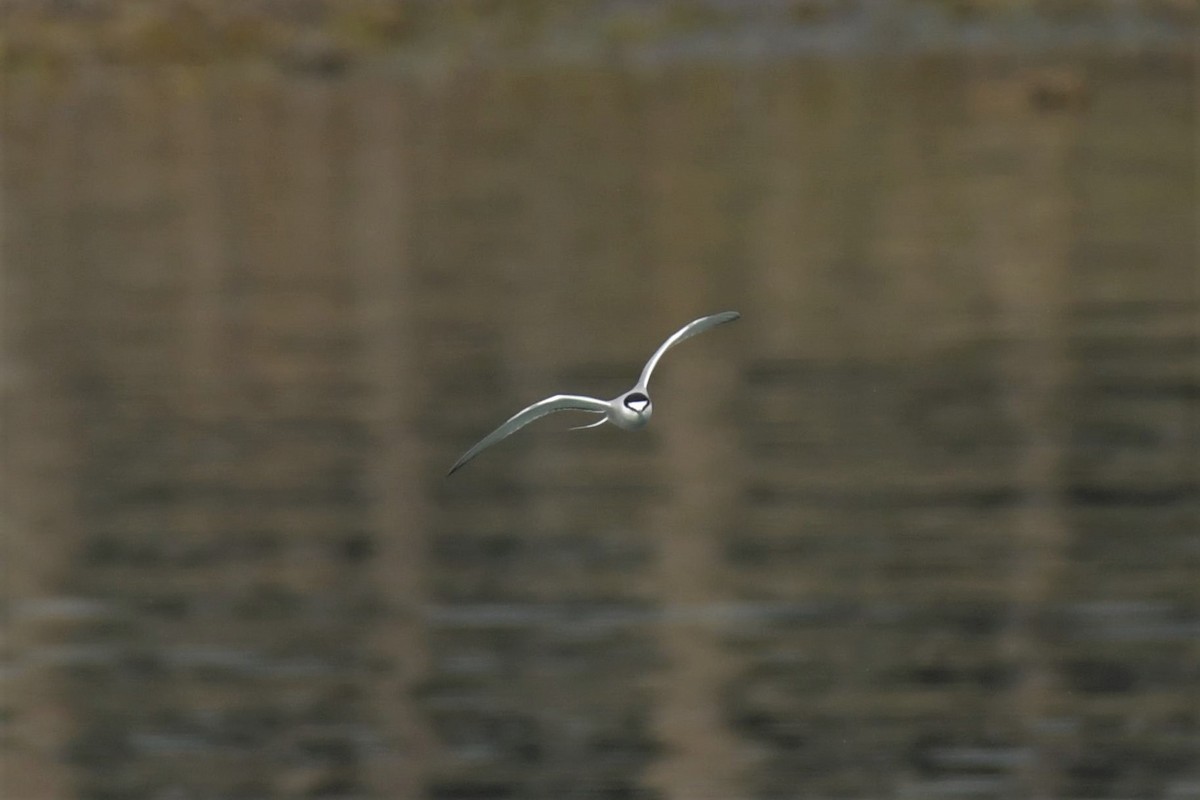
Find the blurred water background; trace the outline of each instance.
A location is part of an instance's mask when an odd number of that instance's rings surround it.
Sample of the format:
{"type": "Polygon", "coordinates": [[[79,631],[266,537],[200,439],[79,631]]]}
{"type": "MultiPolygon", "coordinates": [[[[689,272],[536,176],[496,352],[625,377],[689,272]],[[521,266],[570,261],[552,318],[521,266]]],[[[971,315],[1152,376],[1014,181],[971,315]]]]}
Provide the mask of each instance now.
{"type": "Polygon", "coordinates": [[[663,798],[1200,798],[1200,383],[1197,257],[1197,5],[1191,2],[539,2],[47,2],[3,2],[3,629],[0,680],[4,799],[173,800],[283,798],[663,798]],[[552,417],[492,449],[448,481],[442,475],[463,450],[518,408],[556,391],[612,396],[628,387],[657,343],[686,320],[732,308],[745,318],[673,350],[655,374],[655,420],[644,433],[565,430],[581,420],[552,417]]]}

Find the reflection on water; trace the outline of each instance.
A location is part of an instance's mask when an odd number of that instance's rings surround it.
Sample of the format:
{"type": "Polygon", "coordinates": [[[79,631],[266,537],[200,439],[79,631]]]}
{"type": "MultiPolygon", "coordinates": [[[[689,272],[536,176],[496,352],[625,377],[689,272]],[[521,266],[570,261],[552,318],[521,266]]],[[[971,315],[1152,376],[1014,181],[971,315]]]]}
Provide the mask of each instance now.
{"type": "Polygon", "coordinates": [[[469,70],[433,81],[368,67],[326,80],[258,72],[102,72],[63,80],[32,72],[12,82],[6,118],[10,327],[20,369],[10,372],[13,542],[4,722],[23,796],[186,798],[279,797],[1191,797],[1197,792],[1197,498],[1194,64],[1096,56],[1064,72],[947,55],[871,65],[794,60],[634,69],[594,66],[469,70]],[[744,320],[671,352],[656,375],[656,419],[645,433],[564,430],[572,421],[552,417],[493,448],[449,481],[441,477],[456,455],[516,409],[557,390],[611,396],[627,387],[652,349],[683,321],[730,307],[744,320]]]}

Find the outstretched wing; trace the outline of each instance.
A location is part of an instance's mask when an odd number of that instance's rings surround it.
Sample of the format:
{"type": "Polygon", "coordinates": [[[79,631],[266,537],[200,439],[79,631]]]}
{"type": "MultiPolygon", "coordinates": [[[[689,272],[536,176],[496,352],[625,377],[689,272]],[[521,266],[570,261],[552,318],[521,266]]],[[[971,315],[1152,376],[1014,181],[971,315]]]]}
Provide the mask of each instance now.
{"type": "Polygon", "coordinates": [[[535,403],[516,414],[485,437],[459,458],[446,475],[448,476],[456,471],[486,448],[505,438],[530,423],[542,417],[555,412],[567,410],[575,410],[595,412],[607,412],[609,408],[608,404],[601,400],[585,396],[563,395],[555,395],[535,403]]]}
{"type": "Polygon", "coordinates": [[[691,337],[717,326],[739,319],[741,315],[737,312],[724,312],[700,318],[689,323],[669,337],[650,358],[644,367],[637,385],[644,393],[647,389],[649,379],[659,360],[670,348],[691,337]]]}

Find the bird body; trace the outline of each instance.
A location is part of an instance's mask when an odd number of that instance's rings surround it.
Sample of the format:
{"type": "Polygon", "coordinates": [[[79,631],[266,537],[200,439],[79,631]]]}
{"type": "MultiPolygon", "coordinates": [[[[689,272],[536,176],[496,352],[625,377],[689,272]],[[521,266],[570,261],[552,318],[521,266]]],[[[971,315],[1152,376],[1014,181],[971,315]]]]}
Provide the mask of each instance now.
{"type": "Polygon", "coordinates": [[[598,421],[578,428],[593,428],[608,422],[621,429],[630,431],[639,430],[648,424],[653,412],[648,385],[651,374],[664,353],[673,346],[701,332],[740,318],[739,312],[723,312],[695,320],[677,331],[660,346],[646,363],[638,381],[632,389],[609,401],[579,395],[555,395],[544,399],[520,411],[485,437],[459,458],[446,475],[452,474],[485,449],[541,417],[560,411],[571,410],[582,411],[602,415],[598,421]]]}

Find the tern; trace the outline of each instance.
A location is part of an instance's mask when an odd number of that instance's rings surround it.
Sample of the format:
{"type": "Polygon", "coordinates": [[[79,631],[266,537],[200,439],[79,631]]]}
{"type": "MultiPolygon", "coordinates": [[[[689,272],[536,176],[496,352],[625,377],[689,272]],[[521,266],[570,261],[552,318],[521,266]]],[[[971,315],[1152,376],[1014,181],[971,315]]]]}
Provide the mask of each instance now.
{"type": "Polygon", "coordinates": [[[587,396],[561,394],[550,396],[531,405],[517,413],[481,440],[460,457],[447,473],[447,477],[462,467],[485,449],[509,436],[525,426],[546,415],[561,411],[581,411],[604,415],[595,423],[576,427],[571,430],[596,427],[609,421],[620,429],[632,431],[643,428],[650,420],[653,408],[649,392],[648,383],[652,373],[661,358],[669,349],[687,339],[717,326],[740,319],[740,313],[731,311],[706,316],[692,321],[667,338],[646,363],[636,384],[629,390],[609,401],[587,396]]]}

